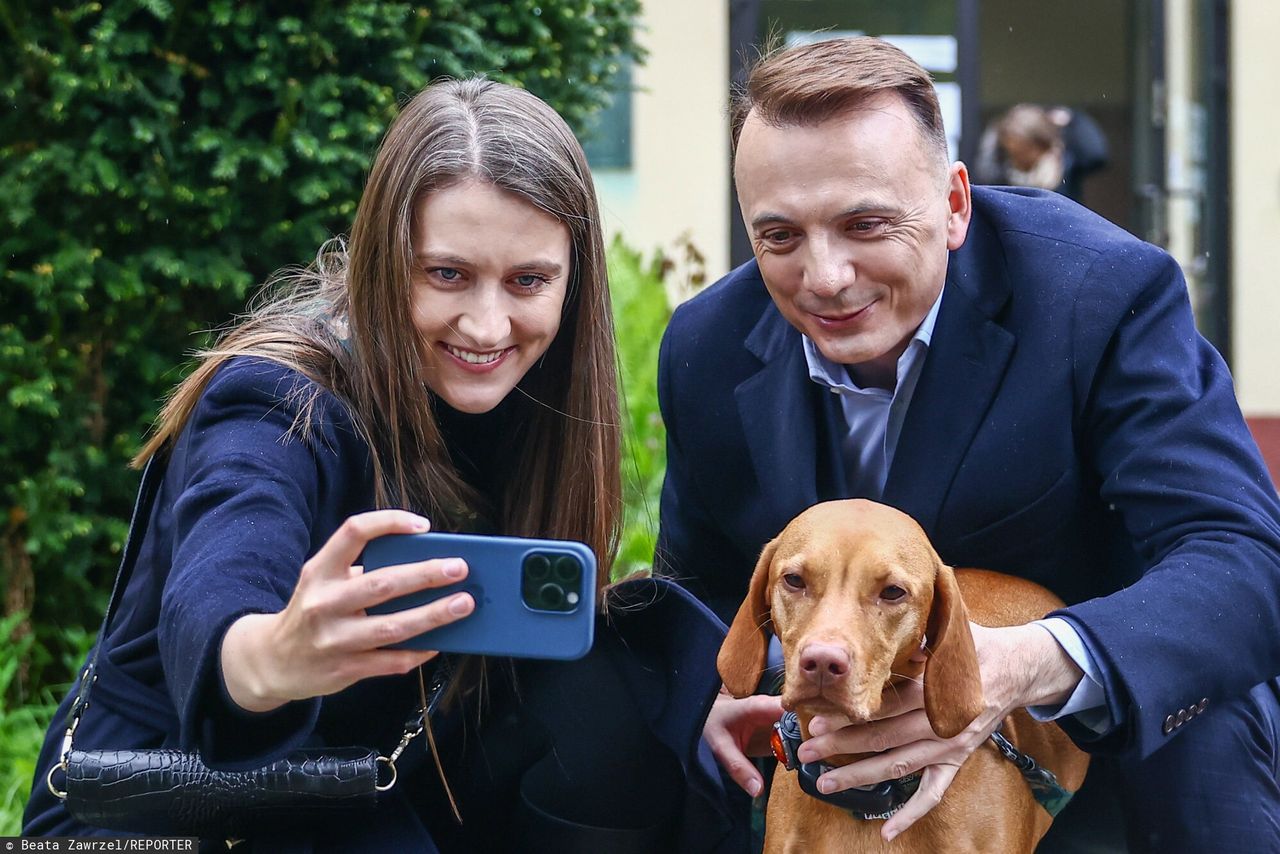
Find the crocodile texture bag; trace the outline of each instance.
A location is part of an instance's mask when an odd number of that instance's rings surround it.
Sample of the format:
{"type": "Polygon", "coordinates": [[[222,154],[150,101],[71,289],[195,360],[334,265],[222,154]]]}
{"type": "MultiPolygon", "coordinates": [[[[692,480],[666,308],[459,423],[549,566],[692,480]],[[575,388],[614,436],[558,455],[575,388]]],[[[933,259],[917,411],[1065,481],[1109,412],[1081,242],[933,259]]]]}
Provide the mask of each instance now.
{"type": "MultiPolygon", "coordinates": [[[[120,568],[94,651],[81,675],[78,691],[69,711],[60,762],[50,770],[46,783],[74,817],[89,825],[132,833],[229,839],[242,838],[261,830],[289,828],[376,805],[378,792],[389,790],[396,782],[395,762],[408,744],[428,726],[431,707],[419,672],[421,704],[408,719],[400,744],[387,758],[365,747],[297,749],[260,768],[236,772],[210,769],[198,753],[166,749],[77,750],[72,744],[76,727],[88,708],[98,658],[136,562],[154,500],[163,477],[167,448],[163,448],[149,461],[143,475],[120,568]],[[54,777],[65,773],[65,790],[58,790],[54,777]],[[385,785],[378,782],[380,769],[389,777],[385,785]]],[[[432,682],[433,700],[443,695],[443,673],[432,682]]]]}
{"type": "Polygon", "coordinates": [[[298,826],[343,812],[363,810],[376,806],[377,752],[360,747],[293,752],[264,767],[236,773],[209,769],[197,754],[173,750],[71,750],[66,759],[66,807],[77,819],[91,825],[127,832],[239,839],[261,830],[298,826]]]}

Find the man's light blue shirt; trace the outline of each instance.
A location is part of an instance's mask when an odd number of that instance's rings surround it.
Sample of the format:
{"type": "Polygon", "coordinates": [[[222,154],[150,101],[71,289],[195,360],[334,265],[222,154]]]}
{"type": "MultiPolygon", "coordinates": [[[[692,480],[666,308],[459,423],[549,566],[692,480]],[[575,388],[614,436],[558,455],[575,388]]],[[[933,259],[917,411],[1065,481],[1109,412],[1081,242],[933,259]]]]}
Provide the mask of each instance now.
{"type": "MultiPolygon", "coordinates": [[[[808,336],[801,336],[810,379],[839,396],[847,430],[841,444],[847,484],[851,496],[879,499],[882,495],[903,423],[930,345],[942,299],[941,292],[897,361],[894,390],[863,388],[854,383],[845,367],[828,360],[808,336]]],[[[1088,652],[1077,629],[1066,619],[1054,617],[1034,622],[1049,632],[1084,673],[1073,693],[1062,706],[1032,706],[1027,710],[1036,720],[1046,721],[1075,714],[1079,722],[1101,735],[1113,728],[1099,667],[1088,652]]]]}

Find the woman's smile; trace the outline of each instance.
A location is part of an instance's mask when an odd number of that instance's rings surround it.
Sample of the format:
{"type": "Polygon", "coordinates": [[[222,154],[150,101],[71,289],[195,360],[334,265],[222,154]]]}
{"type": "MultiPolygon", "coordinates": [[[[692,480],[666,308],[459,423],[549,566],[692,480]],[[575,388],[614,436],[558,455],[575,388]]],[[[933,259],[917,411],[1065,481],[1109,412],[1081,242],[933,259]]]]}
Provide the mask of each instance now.
{"type": "Polygon", "coordinates": [[[463,370],[482,372],[496,369],[505,359],[508,355],[516,350],[515,346],[485,352],[481,352],[460,347],[442,342],[439,346],[455,360],[463,370]]]}

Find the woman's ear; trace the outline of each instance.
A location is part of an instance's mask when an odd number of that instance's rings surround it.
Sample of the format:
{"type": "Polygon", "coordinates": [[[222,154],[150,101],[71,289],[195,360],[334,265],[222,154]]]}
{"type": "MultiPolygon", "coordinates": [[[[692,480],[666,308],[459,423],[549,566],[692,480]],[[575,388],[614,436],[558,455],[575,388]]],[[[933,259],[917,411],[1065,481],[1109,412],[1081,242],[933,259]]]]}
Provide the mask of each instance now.
{"type": "Polygon", "coordinates": [[[747,595],[734,618],[718,655],[717,667],[726,688],[735,697],[744,697],[754,693],[766,665],[768,637],[772,629],[768,591],[771,565],[778,544],[776,538],[765,546],[754,570],[747,595]]]}
{"type": "Polygon", "coordinates": [[[951,738],[963,731],[982,711],[985,706],[976,651],[965,607],[952,569],[939,562],[927,630],[927,657],[924,676],[924,695],[927,718],[936,734],[943,738],[951,738]]]}

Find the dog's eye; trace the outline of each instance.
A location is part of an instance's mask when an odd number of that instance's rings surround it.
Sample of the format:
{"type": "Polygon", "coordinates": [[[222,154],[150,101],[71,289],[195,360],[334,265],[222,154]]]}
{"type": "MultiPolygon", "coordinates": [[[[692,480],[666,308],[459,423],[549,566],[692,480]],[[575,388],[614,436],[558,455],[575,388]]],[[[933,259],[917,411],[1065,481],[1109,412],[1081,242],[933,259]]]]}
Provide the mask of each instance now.
{"type": "Polygon", "coordinates": [[[889,585],[881,591],[881,598],[887,601],[897,601],[901,599],[906,595],[906,591],[902,588],[896,585],[889,585]]]}
{"type": "Polygon", "coordinates": [[[805,589],[805,581],[799,574],[793,573],[788,573],[783,576],[784,583],[789,587],[796,590],[801,590],[805,589]]]}

